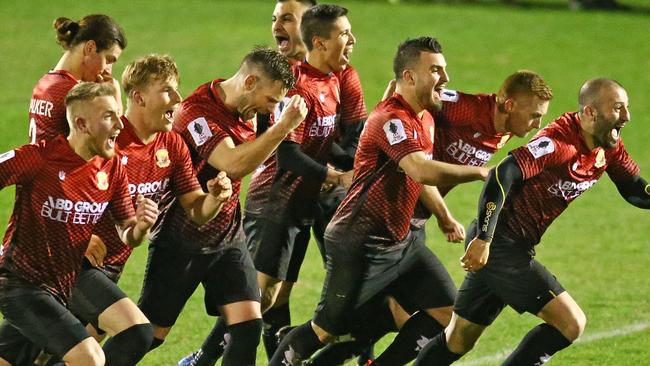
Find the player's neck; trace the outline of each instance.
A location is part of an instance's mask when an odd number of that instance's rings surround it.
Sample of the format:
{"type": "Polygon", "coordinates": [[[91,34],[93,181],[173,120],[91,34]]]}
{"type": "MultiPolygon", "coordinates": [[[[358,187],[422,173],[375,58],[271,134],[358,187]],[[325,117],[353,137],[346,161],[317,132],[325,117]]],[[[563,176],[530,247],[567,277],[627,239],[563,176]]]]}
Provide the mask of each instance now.
{"type": "Polygon", "coordinates": [[[317,52],[309,52],[306,56],[307,63],[320,71],[325,74],[327,74],[334,71],[327,63],[324,56],[317,52]]]}
{"type": "Polygon", "coordinates": [[[237,107],[237,100],[236,95],[240,95],[243,91],[239,84],[243,85],[243,79],[240,83],[236,78],[240,77],[238,73],[235,76],[223,81],[216,85],[215,89],[218,97],[229,110],[235,113],[238,113],[237,107]]]}
{"type": "Polygon", "coordinates": [[[70,146],[73,151],[84,160],[88,161],[94,158],[95,154],[91,152],[88,146],[88,142],[86,141],[78,134],[71,132],[67,139],[70,146]]]}
{"type": "Polygon", "coordinates": [[[402,97],[419,118],[423,116],[425,108],[420,105],[418,101],[413,88],[403,88],[398,82],[395,88],[395,93],[401,95],[402,97]]]}
{"type": "Polygon", "coordinates": [[[146,117],[143,111],[137,111],[132,108],[127,108],[125,115],[129,123],[130,123],[135,134],[142,143],[146,145],[154,140],[157,134],[157,131],[153,131],[147,127],[146,121],[146,117]]]}
{"type": "Polygon", "coordinates": [[[497,111],[499,110],[495,110],[494,114],[493,119],[494,128],[497,133],[504,133],[509,132],[506,128],[506,123],[508,116],[507,114],[501,113],[497,111]]]}
{"type": "Polygon", "coordinates": [[[53,70],[63,70],[68,72],[78,80],[82,80],[83,75],[82,71],[81,62],[78,57],[75,56],[72,51],[66,51],[60,59],[56,66],[55,66],[53,70]]]}

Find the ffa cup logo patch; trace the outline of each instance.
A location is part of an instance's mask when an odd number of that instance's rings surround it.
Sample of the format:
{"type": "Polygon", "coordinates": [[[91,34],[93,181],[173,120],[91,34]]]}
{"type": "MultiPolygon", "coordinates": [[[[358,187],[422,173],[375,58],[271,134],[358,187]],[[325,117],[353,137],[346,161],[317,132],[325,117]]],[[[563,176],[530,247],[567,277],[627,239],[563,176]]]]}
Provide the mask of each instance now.
{"type": "Polygon", "coordinates": [[[605,153],[603,149],[600,149],[597,154],[596,159],[594,166],[597,168],[599,168],[603,167],[606,163],[605,153]]]}
{"type": "Polygon", "coordinates": [[[196,146],[200,146],[207,142],[210,137],[212,137],[212,133],[205,118],[200,117],[189,123],[187,127],[193,139],[196,146]]]}
{"type": "Polygon", "coordinates": [[[58,177],[61,181],[65,180],[66,175],[65,171],[62,171],[62,170],[58,172],[58,177]]]}
{"type": "Polygon", "coordinates": [[[537,139],[527,144],[527,147],[529,151],[533,156],[536,159],[554,152],[555,148],[553,141],[549,138],[544,136],[537,139]]]}
{"type": "Polygon", "coordinates": [[[124,155],[123,157],[122,155],[121,161],[122,165],[127,165],[128,161],[128,156],[124,155]]]}
{"type": "Polygon", "coordinates": [[[383,128],[386,134],[389,144],[392,145],[396,144],[407,139],[407,137],[402,121],[398,119],[391,119],[384,124],[383,128]]]}
{"type": "Polygon", "coordinates": [[[497,144],[497,148],[500,149],[508,142],[511,136],[512,135],[504,135],[501,139],[499,143],[497,144]]]}
{"type": "Polygon", "coordinates": [[[444,89],[443,90],[440,95],[442,101],[449,102],[456,102],[459,100],[459,96],[458,92],[454,90],[444,89]]]}
{"type": "Polygon", "coordinates": [[[96,175],[97,187],[101,190],[107,190],[109,186],[107,173],[102,171],[98,171],[96,175]]]}
{"type": "Polygon", "coordinates": [[[160,168],[164,168],[169,166],[170,165],[170,161],[168,151],[165,149],[160,149],[155,152],[156,159],[156,163],[160,168]]]}

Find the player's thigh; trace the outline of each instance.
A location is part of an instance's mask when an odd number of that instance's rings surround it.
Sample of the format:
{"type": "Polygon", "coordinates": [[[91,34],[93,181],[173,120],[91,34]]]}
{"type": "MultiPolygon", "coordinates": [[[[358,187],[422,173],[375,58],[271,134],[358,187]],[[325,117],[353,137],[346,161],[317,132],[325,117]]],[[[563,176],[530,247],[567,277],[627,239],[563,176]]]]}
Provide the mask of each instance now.
{"type": "Polygon", "coordinates": [[[38,356],[41,349],[28,339],[22,335],[19,331],[5,320],[0,325],[0,366],[5,365],[32,365],[38,356]]]}
{"type": "Polygon", "coordinates": [[[132,300],[126,297],[115,302],[107,308],[100,314],[98,319],[100,328],[106,331],[110,335],[112,336],[121,332],[135,325],[142,324],[147,324],[150,322],[143,313],[132,300]]]}
{"type": "Polygon", "coordinates": [[[299,270],[303,260],[309,238],[309,227],[291,224],[286,222],[279,223],[265,219],[257,219],[258,222],[261,227],[262,234],[257,246],[253,254],[254,263],[257,270],[271,277],[284,281],[296,282],[299,270]],[[307,236],[306,240],[303,238],[307,236]]]}
{"type": "Polygon", "coordinates": [[[573,341],[582,335],[585,328],[587,319],[583,311],[569,293],[565,291],[546,304],[537,315],[539,317],[549,324],[553,326],[561,332],[568,340],[573,341]]]}
{"type": "Polygon", "coordinates": [[[80,342],[67,352],[62,358],[66,365],[75,366],[101,366],[105,365],[105,357],[101,346],[96,342],[94,338],[90,337],[80,342]]]}
{"type": "Polygon", "coordinates": [[[241,301],[233,303],[225,304],[220,307],[220,314],[225,317],[226,321],[229,326],[248,321],[261,318],[261,314],[260,303],[255,301],[241,301]]]}

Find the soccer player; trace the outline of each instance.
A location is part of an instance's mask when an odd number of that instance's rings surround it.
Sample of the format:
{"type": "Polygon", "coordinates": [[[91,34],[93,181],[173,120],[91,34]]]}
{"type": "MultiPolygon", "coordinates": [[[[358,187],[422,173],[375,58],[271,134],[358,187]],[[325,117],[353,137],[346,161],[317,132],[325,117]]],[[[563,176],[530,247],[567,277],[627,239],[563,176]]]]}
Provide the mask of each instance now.
{"type": "Polygon", "coordinates": [[[162,344],[186,302],[200,283],[204,285],[207,314],[225,316],[230,334],[230,342],[224,354],[223,365],[254,365],[261,329],[260,295],[255,269],[245,244],[238,196],[242,178],[263,163],[280,143],[306,116],[306,107],[301,97],[295,96],[288,100],[276,123],[256,139],[254,119],[257,113],[271,113],[295,82],[289,63],[279,52],[263,48],[256,48],[245,57],[235,75],[226,80],[218,79],[201,85],[179,106],[174,119],[174,130],[182,136],[189,148],[202,186],[223,171],[232,179],[233,195],[224,205],[216,218],[205,225],[198,225],[189,218],[177,199],[172,202],[150,243],[148,265],[139,305],[154,327],[154,348],[162,344]]]}
{"type": "MultiPolygon", "coordinates": [[[[167,56],[150,55],[135,61],[128,65],[122,76],[122,84],[127,95],[127,111],[121,118],[124,128],[117,139],[118,155],[127,172],[131,197],[142,195],[159,205],[163,197],[176,197],[190,219],[200,225],[214,218],[232,192],[230,182],[223,171],[205,184],[209,194],[204,193],[196,177],[189,151],[180,135],[172,131],[172,114],[182,100],[177,90],[178,82],[178,70],[173,60],[167,56]]],[[[112,218],[107,215],[98,224],[94,232],[101,242],[92,240],[87,253],[89,261],[77,281],[70,300],[70,310],[96,328],[104,330],[113,337],[108,341],[115,352],[105,351],[108,364],[135,365],[149,349],[152,341],[152,330],[147,334],[142,330],[151,325],[139,308],[117,287],[117,282],[133,249],[122,242],[118,236],[112,218]]]]}
{"type": "Polygon", "coordinates": [[[314,319],[296,328],[285,336],[269,365],[297,365],[325,344],[348,332],[357,308],[378,293],[385,290],[401,303],[424,309],[432,308],[427,291],[436,285],[435,271],[431,265],[432,253],[425,247],[414,241],[409,229],[409,221],[423,185],[446,185],[484,179],[487,173],[486,168],[458,166],[432,160],[434,135],[433,119],[427,111],[440,99],[439,93],[448,80],[445,61],[440,45],[434,38],[420,37],[400,44],[394,62],[394,71],[397,81],[396,92],[388,99],[380,103],[371,114],[362,133],[356,157],[354,180],[347,195],[326,231],[327,272],[322,295],[314,319]]]}
{"type": "Polygon", "coordinates": [[[34,88],[29,110],[29,138],[31,143],[35,143],[43,139],[50,140],[60,135],[66,136],[69,131],[64,100],[69,90],[80,81],[105,82],[112,83],[117,91],[116,97],[118,101],[119,115],[121,115],[122,108],[119,90],[119,84],[111,76],[113,66],[127,45],[127,41],[123,31],[113,19],[105,15],[96,14],[86,16],[77,22],[61,16],[55,20],[53,25],[56,30],[58,43],[62,46],[65,51],[55,67],[41,78],[34,88]]]}
{"type": "Polygon", "coordinates": [[[81,83],[71,89],[65,100],[70,133],[67,139],[63,136],[33,145],[26,145],[0,155],[0,185],[21,184],[0,254],[0,308],[5,318],[2,327],[0,343],[0,364],[20,365],[21,361],[15,359],[13,344],[30,342],[62,359],[67,365],[104,365],[105,359],[99,344],[91,337],[80,322],[65,307],[82,264],[83,257],[95,225],[108,209],[117,224],[120,237],[127,244],[137,246],[144,240],[157,217],[157,205],[140,195],[135,213],[129,195],[125,169],[115,154],[115,140],[123,126],[119,118],[115,89],[111,84],[81,83]]]}
{"type": "MultiPolygon", "coordinates": [[[[510,140],[512,136],[525,137],[532,129],[541,127],[541,118],[547,113],[549,101],[553,98],[551,90],[542,77],[532,71],[522,70],[509,75],[495,94],[469,94],[446,89],[441,92],[441,101],[432,112],[436,124],[434,150],[434,159],[452,164],[474,166],[485,166],[492,156],[510,140]]],[[[390,365],[405,364],[414,359],[424,343],[433,338],[437,333],[426,313],[421,311],[401,325],[400,319],[410,315],[393,302],[391,309],[396,310],[395,323],[400,324],[400,335],[375,361],[374,365],[390,365]]],[[[367,323],[359,326],[359,331],[355,336],[355,342],[361,345],[391,330],[393,323],[382,321],[377,321],[377,317],[368,317],[367,323]]],[[[425,200],[421,196],[411,222],[411,231],[424,245],[426,238],[425,225],[431,214],[430,206],[435,203],[425,200]]],[[[318,354],[311,362],[315,365],[335,364],[353,355],[351,345],[333,344],[318,354]]],[[[456,241],[464,239],[464,229],[453,224],[454,220],[446,208],[441,208],[443,215],[437,214],[438,225],[447,237],[448,241],[456,241]]],[[[437,190],[443,198],[455,186],[437,186],[437,190]]],[[[385,309],[370,309],[370,313],[389,314],[386,302],[378,302],[385,309]]],[[[455,286],[450,291],[452,306],[456,291],[455,286]]]]}
{"type": "Polygon", "coordinates": [[[579,91],[579,112],[564,114],[539,132],[528,144],[512,151],[489,175],[479,201],[478,217],[471,227],[472,238],[461,261],[463,267],[468,273],[459,291],[450,325],[433,340],[418,356],[417,365],[449,365],[470,350],[486,327],[490,325],[507,304],[520,313],[530,312],[545,321],[531,330],[503,365],[537,365],[547,362],[553,354],[567,347],[581,335],[586,324],[586,318],[581,308],[551,273],[534,258],[535,247],[552,221],[559,216],[570,203],[592,186],[606,171],[622,195],[631,205],[650,210],[650,186],[639,175],[639,168],[628,154],[620,137],[621,130],[630,119],[627,93],[619,83],[611,79],[600,78],[587,81],[579,91]]]}

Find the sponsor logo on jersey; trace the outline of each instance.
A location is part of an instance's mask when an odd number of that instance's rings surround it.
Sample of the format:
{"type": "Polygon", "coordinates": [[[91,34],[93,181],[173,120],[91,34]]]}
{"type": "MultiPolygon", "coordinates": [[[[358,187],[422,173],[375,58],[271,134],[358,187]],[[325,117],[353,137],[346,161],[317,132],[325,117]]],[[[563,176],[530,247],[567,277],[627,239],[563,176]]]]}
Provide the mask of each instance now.
{"type": "Polygon", "coordinates": [[[456,90],[443,89],[443,90],[440,95],[441,96],[441,100],[445,102],[451,102],[456,103],[459,99],[459,94],[456,90]]]}
{"type": "Polygon", "coordinates": [[[336,123],[338,115],[334,114],[335,115],[330,115],[321,117],[317,117],[316,123],[311,125],[309,128],[308,135],[311,137],[326,137],[330,135],[334,130],[336,123]]]}
{"type": "Polygon", "coordinates": [[[168,191],[168,187],[170,179],[166,178],[161,180],[146,182],[144,182],[137,184],[128,183],[129,194],[133,197],[137,194],[141,194],[147,198],[151,199],[155,202],[159,202],[163,194],[168,191]]]}
{"type": "Polygon", "coordinates": [[[100,171],[96,173],[96,180],[98,189],[103,190],[107,190],[109,186],[108,179],[108,175],[106,172],[100,171]]]}
{"type": "Polygon", "coordinates": [[[557,183],[548,188],[548,191],[555,196],[565,199],[567,201],[571,201],[590,188],[598,181],[594,180],[580,182],[566,181],[559,179],[557,183]]]}
{"type": "Polygon", "coordinates": [[[484,150],[478,148],[460,139],[448,145],[446,151],[451,157],[462,165],[475,166],[484,166],[491,158],[493,154],[484,150]]]}
{"type": "Polygon", "coordinates": [[[597,154],[596,159],[594,166],[597,168],[599,168],[603,167],[606,163],[605,153],[603,149],[600,149],[597,154]]]}
{"type": "Polygon", "coordinates": [[[390,145],[394,145],[407,139],[407,137],[402,121],[398,119],[391,119],[384,124],[383,128],[387,137],[388,141],[390,145]]]}
{"type": "Polygon", "coordinates": [[[156,163],[158,167],[163,168],[170,166],[170,162],[168,150],[163,148],[164,149],[158,149],[155,153],[156,159],[156,163]]]}
{"type": "Polygon", "coordinates": [[[48,195],[48,199],[43,203],[41,210],[41,216],[49,219],[53,221],[76,224],[95,224],[100,219],[108,204],[108,202],[73,201],[65,198],[56,198],[48,195]]]}
{"type": "Polygon", "coordinates": [[[204,117],[200,117],[189,123],[187,127],[193,139],[196,146],[200,146],[204,144],[211,136],[212,138],[212,133],[205,118],[204,117]]]}
{"type": "Polygon", "coordinates": [[[29,109],[30,113],[35,114],[41,116],[51,117],[51,112],[54,106],[52,102],[46,100],[36,99],[31,99],[30,103],[30,107],[29,109]]]}
{"type": "Polygon", "coordinates": [[[0,154],[0,163],[4,163],[6,161],[15,157],[15,150],[11,150],[4,153],[0,154]]]}
{"type": "Polygon", "coordinates": [[[550,138],[543,136],[527,144],[527,147],[529,151],[533,156],[536,159],[554,152],[555,151],[555,147],[553,142],[550,138]]]}

